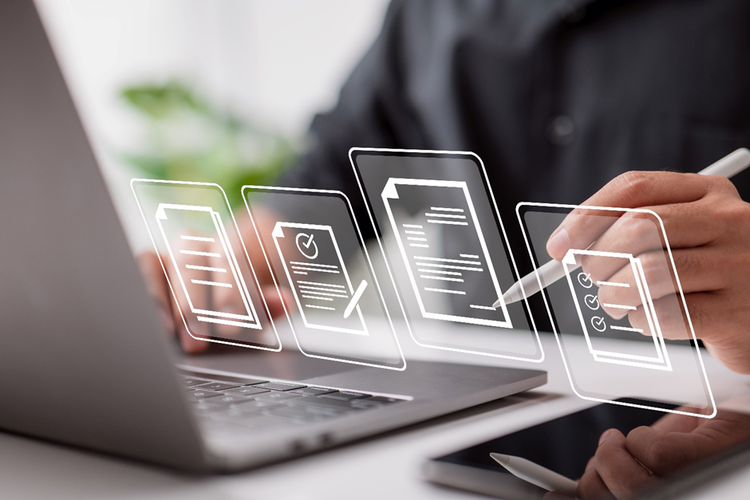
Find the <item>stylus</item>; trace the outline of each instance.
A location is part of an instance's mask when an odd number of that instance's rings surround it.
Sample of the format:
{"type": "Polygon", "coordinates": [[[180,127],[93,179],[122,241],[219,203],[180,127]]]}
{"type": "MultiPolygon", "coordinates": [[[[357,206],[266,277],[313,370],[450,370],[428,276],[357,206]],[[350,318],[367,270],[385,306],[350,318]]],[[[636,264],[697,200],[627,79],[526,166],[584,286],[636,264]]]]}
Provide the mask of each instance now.
{"type": "Polygon", "coordinates": [[[575,496],[577,489],[577,482],[526,459],[520,457],[495,453],[490,453],[490,457],[506,469],[515,476],[548,491],[553,491],[575,496]]]}
{"type": "MultiPolygon", "coordinates": [[[[528,297],[537,293],[542,289],[565,277],[565,268],[559,260],[552,260],[539,267],[538,271],[542,287],[540,288],[534,271],[530,273],[514,284],[493,304],[494,308],[501,306],[503,302],[509,304],[522,300],[524,296],[528,297]]],[[[699,175],[718,175],[729,178],[741,172],[750,166],[750,151],[745,148],[740,148],[700,171],[699,175]]]]}

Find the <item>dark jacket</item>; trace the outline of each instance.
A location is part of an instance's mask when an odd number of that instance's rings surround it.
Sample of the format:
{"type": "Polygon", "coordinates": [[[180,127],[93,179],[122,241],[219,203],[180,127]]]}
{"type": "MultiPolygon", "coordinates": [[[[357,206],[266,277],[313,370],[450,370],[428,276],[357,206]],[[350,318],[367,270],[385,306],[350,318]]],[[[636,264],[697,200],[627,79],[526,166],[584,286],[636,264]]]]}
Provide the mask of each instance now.
{"type": "MultiPolygon", "coordinates": [[[[344,190],[359,210],[363,206],[346,153],[355,146],[474,151],[484,160],[504,220],[514,220],[514,206],[520,201],[580,203],[619,173],[632,169],[696,171],[738,147],[750,145],[750,3],[746,0],[395,0],[388,11],[381,34],[344,86],[337,106],[331,112],[317,116],[312,125],[312,148],[279,184],[344,190]]],[[[740,175],[735,182],[747,200],[750,196],[750,175],[740,175]]]]}

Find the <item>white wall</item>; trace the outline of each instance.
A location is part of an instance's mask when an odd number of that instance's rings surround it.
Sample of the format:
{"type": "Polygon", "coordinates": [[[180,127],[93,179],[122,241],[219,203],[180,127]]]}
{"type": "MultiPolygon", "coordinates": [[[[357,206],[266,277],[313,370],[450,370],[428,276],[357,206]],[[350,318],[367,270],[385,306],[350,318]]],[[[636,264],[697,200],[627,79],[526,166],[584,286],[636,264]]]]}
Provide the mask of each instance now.
{"type": "Polygon", "coordinates": [[[353,67],[378,33],[388,0],[36,0],[104,172],[121,216],[137,250],[146,243],[135,236],[144,234],[128,185],[130,174],[117,161],[116,152],[138,147],[142,123],[118,98],[118,90],[127,84],[164,81],[177,76],[192,82],[213,100],[269,128],[299,136],[303,135],[314,113],[334,105],[340,87],[353,67]]]}

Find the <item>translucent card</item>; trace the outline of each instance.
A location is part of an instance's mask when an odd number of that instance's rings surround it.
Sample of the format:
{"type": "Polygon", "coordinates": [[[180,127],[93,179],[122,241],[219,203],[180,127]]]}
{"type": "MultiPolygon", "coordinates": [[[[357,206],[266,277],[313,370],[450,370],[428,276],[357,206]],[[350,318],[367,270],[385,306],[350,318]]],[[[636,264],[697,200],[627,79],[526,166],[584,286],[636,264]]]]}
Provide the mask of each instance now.
{"type": "Polygon", "coordinates": [[[284,300],[285,309],[300,351],[311,357],[402,371],[406,365],[396,334],[395,329],[361,234],[355,220],[349,201],[342,192],[319,190],[244,186],[243,194],[253,225],[261,242],[280,293],[284,300]]]}
{"type": "Polygon", "coordinates": [[[425,347],[536,362],[543,361],[544,355],[526,300],[506,304],[500,297],[518,278],[518,272],[484,167],[480,159],[472,153],[460,153],[353,148],[350,152],[350,158],[380,245],[386,257],[387,267],[399,296],[412,338],[418,344],[425,347]],[[500,298],[497,307],[492,306],[500,298]]]}
{"type": "MultiPolygon", "coordinates": [[[[262,294],[255,266],[267,267],[260,251],[253,252],[261,257],[258,262],[251,262],[225,194],[217,184],[132,179],[131,186],[172,294],[173,299],[188,333],[195,339],[233,345],[276,351],[281,350],[281,344],[262,294]]],[[[248,243],[259,249],[257,240],[248,243]]]]}
{"type": "Polygon", "coordinates": [[[711,418],[717,412],[663,223],[656,213],[646,210],[530,203],[519,203],[517,213],[531,257],[537,268],[537,282],[542,283],[538,268],[552,260],[545,249],[548,239],[564,220],[571,244],[559,265],[559,273],[564,277],[548,286],[542,293],[573,390],[580,398],[711,418]],[[633,398],[634,402],[614,401],[619,398],[633,398]]]}

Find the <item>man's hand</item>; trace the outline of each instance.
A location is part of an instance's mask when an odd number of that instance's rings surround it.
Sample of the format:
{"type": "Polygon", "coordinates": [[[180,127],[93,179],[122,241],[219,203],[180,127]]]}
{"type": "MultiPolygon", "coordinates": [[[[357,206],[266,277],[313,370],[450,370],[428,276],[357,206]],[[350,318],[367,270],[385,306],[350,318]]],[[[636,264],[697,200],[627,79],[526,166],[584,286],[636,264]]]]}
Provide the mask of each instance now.
{"type": "Polygon", "coordinates": [[[626,438],[619,430],[611,429],[602,434],[595,456],[590,460],[586,470],[579,483],[577,496],[582,499],[628,499],[655,482],[659,477],[674,473],[690,465],[731,447],[750,438],[750,416],[732,411],[720,410],[712,420],[675,414],[670,414],[662,418],[651,427],[639,427],[631,431],[626,438]]]}
{"type": "MultiPolygon", "coordinates": [[[[750,204],[743,202],[732,182],[722,177],[668,172],[628,172],[614,179],[584,203],[589,206],[648,209],[658,214],[663,221],[696,335],[718,359],[731,369],[741,373],[750,373],[750,280],[750,204]]],[[[561,260],[570,248],[585,249],[595,240],[593,248],[615,249],[624,245],[642,262],[647,282],[658,284],[651,288],[657,316],[664,332],[684,331],[684,318],[667,304],[674,304],[672,279],[664,275],[664,250],[655,248],[643,234],[645,216],[637,214],[622,216],[614,222],[599,218],[585,217],[582,208],[570,213],[546,243],[550,257],[561,260]]],[[[583,260],[583,269],[597,281],[624,279],[624,270],[610,267],[600,259],[591,258],[583,260]]],[[[639,303],[632,291],[602,286],[599,296],[601,303],[639,303]]],[[[626,313],[634,326],[644,322],[642,307],[626,313]]],[[[613,317],[624,316],[626,311],[607,310],[613,317]]]]}
{"type": "MultiPolygon", "coordinates": [[[[137,257],[138,264],[150,294],[158,305],[165,330],[171,335],[176,335],[185,353],[195,354],[203,352],[209,347],[209,342],[198,340],[189,334],[179,310],[190,310],[189,304],[182,304],[178,307],[170,290],[168,282],[158,256],[153,252],[145,252],[137,257]]],[[[283,314],[282,299],[273,283],[269,268],[265,265],[254,267],[264,297],[271,315],[275,317],[283,314]]],[[[192,300],[205,304],[212,304],[217,309],[230,312],[240,312],[242,305],[232,303],[236,296],[228,294],[225,288],[219,288],[209,297],[191,293],[192,300]]],[[[265,262],[249,217],[245,214],[239,218],[238,222],[251,262],[265,262]]],[[[217,331],[223,336],[231,336],[235,327],[216,325],[217,331]]],[[[203,280],[212,281],[211,271],[200,270],[201,275],[194,277],[203,280]]],[[[195,323],[192,328],[205,328],[206,332],[196,332],[203,336],[209,336],[207,323],[195,323]]],[[[262,213],[255,216],[264,219],[261,224],[274,218],[270,213],[262,213]]],[[[207,269],[211,267],[210,262],[194,261],[193,264],[207,269]]],[[[174,284],[178,283],[176,276],[170,276],[170,282],[174,284]]],[[[238,242],[231,241],[234,248],[241,248],[238,242]]],[[[162,260],[166,263],[168,258],[162,255],[162,260]]],[[[212,248],[205,248],[204,251],[211,252],[212,248]]]]}

